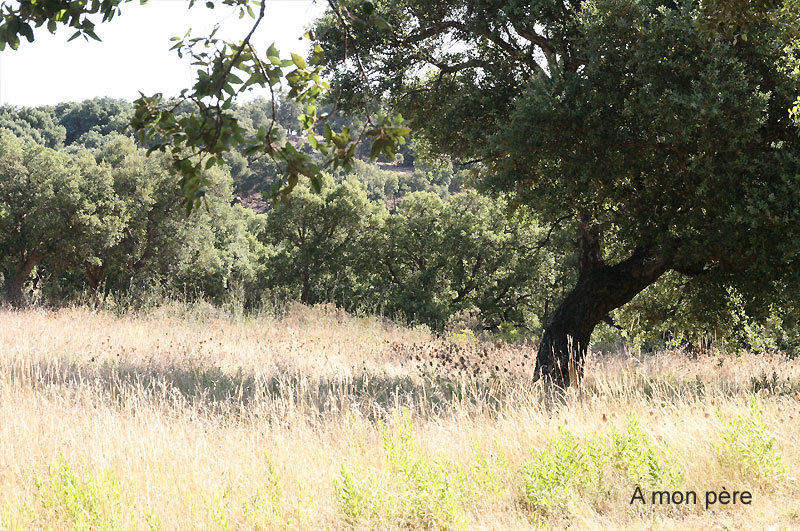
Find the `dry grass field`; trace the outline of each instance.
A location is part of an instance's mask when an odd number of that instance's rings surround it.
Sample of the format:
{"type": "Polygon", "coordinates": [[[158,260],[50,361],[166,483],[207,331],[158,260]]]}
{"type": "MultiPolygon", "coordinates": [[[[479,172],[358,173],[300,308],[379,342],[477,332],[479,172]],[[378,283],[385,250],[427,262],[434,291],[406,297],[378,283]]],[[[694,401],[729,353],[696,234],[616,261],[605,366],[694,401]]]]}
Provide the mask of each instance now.
{"type": "Polygon", "coordinates": [[[667,352],[644,356],[613,354],[590,357],[582,388],[562,394],[547,392],[531,381],[533,347],[442,341],[423,329],[403,329],[373,318],[353,318],[330,308],[292,308],[285,317],[231,318],[208,308],[168,306],[139,315],[121,316],[81,309],[0,311],[0,529],[418,529],[800,529],[800,362],[773,355],[667,352]],[[705,507],[709,490],[718,501],[705,507]],[[643,498],[630,502],[638,486],[643,498]]]}

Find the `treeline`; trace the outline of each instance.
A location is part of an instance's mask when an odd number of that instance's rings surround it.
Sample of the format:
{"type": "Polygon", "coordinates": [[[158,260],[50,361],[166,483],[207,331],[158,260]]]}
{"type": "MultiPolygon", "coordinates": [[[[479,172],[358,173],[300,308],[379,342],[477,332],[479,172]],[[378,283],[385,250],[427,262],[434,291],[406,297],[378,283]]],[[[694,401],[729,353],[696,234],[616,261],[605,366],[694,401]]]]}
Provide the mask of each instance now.
{"type": "MultiPolygon", "coordinates": [[[[270,162],[231,153],[229,167],[209,169],[208,205],[188,218],[181,206],[182,196],[163,156],[149,156],[124,133],[130,107],[126,102],[105,99],[34,109],[0,108],[0,267],[6,299],[17,306],[34,297],[53,305],[85,298],[139,304],[155,295],[203,299],[219,303],[235,299],[251,309],[267,301],[333,302],[348,310],[373,312],[441,329],[455,314],[480,312],[480,326],[494,330],[504,325],[529,330],[538,329],[552,304],[552,294],[563,291],[566,279],[556,273],[553,253],[540,244],[549,234],[521,210],[509,218],[506,203],[470,191],[448,163],[418,164],[416,168],[396,164],[394,173],[358,160],[352,172],[327,175],[320,194],[300,185],[288,201],[261,214],[242,206],[240,195],[269,184],[278,172],[270,162]]],[[[257,102],[235,109],[256,129],[267,116],[266,102],[257,102]]]]}
{"type": "MultiPolygon", "coordinates": [[[[349,311],[381,314],[405,322],[422,323],[437,329],[501,330],[508,337],[527,333],[537,335],[575,279],[574,236],[568,220],[563,226],[541,226],[534,215],[518,205],[512,210],[502,197],[488,197],[470,189],[470,176],[445,160],[426,156],[426,146],[412,142],[395,160],[379,165],[356,159],[352,171],[327,175],[319,194],[300,184],[287,201],[274,207],[259,194],[281,174],[271,159],[232,152],[225,167],[208,170],[207,205],[187,218],[181,204],[183,197],[163,155],[148,155],[125,132],[132,108],[128,102],[107,98],[40,108],[0,107],[0,280],[4,300],[15,305],[36,302],[55,306],[79,301],[134,308],[168,297],[237,304],[246,310],[296,300],[311,304],[331,301],[349,311]]],[[[638,345],[701,344],[710,338],[741,348],[798,350],[800,335],[795,300],[776,300],[768,315],[753,315],[737,292],[715,290],[669,273],[627,305],[609,315],[595,337],[598,342],[623,338],[638,345]]],[[[257,100],[232,109],[252,132],[271,120],[272,102],[257,100]]],[[[300,110],[278,100],[275,115],[286,136],[304,150],[295,125],[300,110]]],[[[347,123],[356,131],[360,125],[352,120],[347,123]]]]}

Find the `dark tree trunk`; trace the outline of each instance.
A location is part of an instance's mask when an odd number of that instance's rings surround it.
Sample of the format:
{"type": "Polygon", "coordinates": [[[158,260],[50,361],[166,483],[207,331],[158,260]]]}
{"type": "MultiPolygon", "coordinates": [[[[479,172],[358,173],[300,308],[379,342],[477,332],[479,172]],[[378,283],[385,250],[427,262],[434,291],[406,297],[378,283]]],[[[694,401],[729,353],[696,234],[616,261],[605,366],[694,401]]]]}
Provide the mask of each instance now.
{"type": "Polygon", "coordinates": [[[653,249],[638,249],[627,259],[613,266],[602,263],[599,244],[599,235],[582,228],[579,232],[579,276],[577,284],[554,312],[542,338],[538,353],[535,372],[537,377],[546,379],[559,386],[565,387],[581,380],[585,355],[594,328],[613,310],[623,305],[656,280],[670,268],[670,260],[653,249]]]}
{"type": "Polygon", "coordinates": [[[23,306],[25,302],[22,291],[25,282],[35,266],[42,260],[43,256],[35,254],[24,253],[21,261],[13,273],[10,278],[6,279],[6,284],[5,288],[7,299],[13,307],[19,307],[23,306]]]}
{"type": "Polygon", "coordinates": [[[301,296],[301,302],[304,304],[310,304],[311,297],[310,280],[310,274],[306,269],[301,272],[300,278],[302,287],[301,296]]]}
{"type": "Polygon", "coordinates": [[[92,304],[96,306],[98,302],[99,293],[98,290],[104,278],[105,269],[103,265],[94,265],[86,263],[84,265],[84,269],[90,293],[92,304]]]}

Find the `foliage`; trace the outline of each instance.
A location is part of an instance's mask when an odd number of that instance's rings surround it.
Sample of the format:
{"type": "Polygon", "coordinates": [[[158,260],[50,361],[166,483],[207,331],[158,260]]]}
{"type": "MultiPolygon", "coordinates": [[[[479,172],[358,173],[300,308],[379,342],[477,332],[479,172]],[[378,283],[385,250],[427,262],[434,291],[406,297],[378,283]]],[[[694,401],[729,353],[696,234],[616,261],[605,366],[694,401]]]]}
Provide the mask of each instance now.
{"type": "Polygon", "coordinates": [[[381,209],[368,201],[364,187],[352,179],[337,185],[329,176],[324,176],[320,192],[316,194],[306,186],[300,185],[286,202],[268,213],[262,239],[270,250],[265,265],[265,280],[268,286],[281,286],[293,290],[293,296],[306,303],[336,301],[345,306],[352,306],[356,300],[368,297],[365,274],[370,258],[366,251],[375,243],[370,240],[381,222],[381,209]]]}
{"type": "Polygon", "coordinates": [[[122,225],[120,205],[114,193],[111,175],[107,168],[97,165],[93,157],[86,151],[68,155],[29,142],[23,143],[8,133],[0,131],[0,231],[0,262],[5,276],[7,293],[12,301],[20,302],[22,284],[34,268],[46,260],[58,269],[98,260],[98,255],[117,243],[121,237],[122,225]]]}
{"type": "Polygon", "coordinates": [[[62,454],[58,462],[48,466],[48,477],[44,479],[36,479],[37,496],[48,519],[54,523],[68,523],[75,530],[110,530],[119,528],[122,505],[119,485],[113,470],[109,469],[101,474],[95,474],[87,470],[83,474],[74,472],[62,454]]]}
{"type": "Polygon", "coordinates": [[[683,477],[681,471],[675,466],[673,456],[669,453],[669,448],[663,445],[661,451],[657,450],[650,436],[642,430],[638,418],[633,414],[629,414],[626,429],[623,433],[615,430],[610,431],[610,448],[609,459],[614,466],[623,471],[632,483],[652,487],[678,487],[683,483],[683,477]]]}
{"type": "Polygon", "coordinates": [[[354,475],[347,466],[343,463],[341,467],[340,478],[334,479],[334,489],[341,511],[346,517],[348,524],[353,525],[366,514],[369,509],[367,497],[368,493],[364,492],[363,487],[359,484],[354,475]]]}
{"type": "Polygon", "coordinates": [[[760,411],[755,401],[751,399],[749,413],[725,420],[720,418],[723,423],[722,440],[717,446],[718,458],[722,465],[739,473],[744,477],[767,484],[773,482],[786,474],[786,465],[782,455],[772,435],[761,419],[760,411]]]}
{"type": "Polygon", "coordinates": [[[585,494],[589,489],[598,488],[601,484],[601,470],[598,462],[591,459],[583,452],[574,436],[561,427],[557,436],[553,438],[548,448],[537,452],[533,460],[524,466],[522,470],[525,499],[533,508],[546,512],[554,510],[563,510],[577,492],[585,494]]]}
{"type": "MultiPolygon", "coordinates": [[[[356,31],[362,62],[345,61],[346,40],[333,11],[317,23],[316,32],[344,106],[368,100],[402,111],[434,153],[448,155],[482,173],[481,183],[488,191],[512,193],[515,203],[529,206],[543,225],[566,226],[574,235],[574,261],[580,281],[564,299],[543,339],[539,360],[542,373],[565,382],[568,352],[576,349],[579,361],[596,325],[670,270],[692,281],[676,288],[710,314],[722,314],[727,298],[705,296],[734,288],[749,315],[763,321],[771,301],[785,291],[796,293],[800,221],[797,216],[800,134],[790,115],[797,97],[797,8],[790,3],[758,2],[739,9],[741,2],[682,2],[670,4],[648,0],[599,0],[569,4],[472,1],[388,0],[374,3],[375,13],[385,18],[392,31],[382,32],[368,26],[356,31]],[[719,13],[738,13],[727,23],[719,13]],[[359,83],[364,71],[371,83],[359,83]],[[733,22],[733,31],[718,25],[733,22]]],[[[356,11],[356,3],[345,1],[346,9],[356,11]]]]}
{"type": "Polygon", "coordinates": [[[40,278],[45,270],[55,282],[47,283],[48,294],[56,301],[74,299],[87,285],[92,296],[112,292],[120,293],[159,284],[172,294],[199,295],[222,303],[235,287],[244,288],[253,283],[260,270],[259,261],[264,248],[257,239],[264,226],[259,216],[239,206],[231,206],[231,180],[229,174],[219,169],[209,170],[207,179],[210,184],[208,207],[187,219],[179,207],[182,197],[162,158],[148,158],[127,137],[109,136],[94,158],[86,149],[58,152],[35,144],[20,142],[8,133],[2,133],[2,167],[0,173],[0,264],[5,279],[7,295],[15,305],[23,302],[22,286],[35,270],[40,278]]]}
{"type": "Polygon", "coordinates": [[[745,350],[760,352],[780,350],[795,355],[799,344],[796,337],[797,307],[793,302],[794,294],[789,288],[772,298],[768,304],[744,295],[733,286],[708,282],[694,282],[674,272],[670,272],[634,298],[630,303],[613,314],[614,323],[630,345],[650,350],[664,346],[671,348],[686,346],[693,347],[714,345],[726,351],[745,350]]]}
{"type": "Polygon", "coordinates": [[[64,142],[66,145],[77,143],[85,145],[89,143],[91,138],[102,137],[114,133],[121,133],[129,127],[134,108],[128,101],[109,98],[95,98],[81,102],[61,103],[54,108],[54,115],[67,132],[64,142]]]}
{"type": "MultiPolygon", "coordinates": [[[[206,173],[207,191],[206,206],[187,218],[179,207],[183,197],[167,168],[169,162],[164,156],[148,156],[129,138],[92,125],[88,132],[102,136],[92,156],[75,142],[60,153],[17,140],[6,133],[8,163],[0,185],[5,191],[3,222],[43,220],[53,224],[38,236],[21,226],[9,227],[2,252],[7,292],[15,282],[15,303],[21,302],[21,285],[32,276],[48,302],[76,300],[87,287],[93,301],[128,294],[134,306],[158,293],[185,298],[202,297],[219,303],[236,298],[248,308],[270,293],[311,303],[333,301],[348,309],[380,311],[441,328],[451,315],[473,306],[481,310],[482,327],[496,328],[505,321],[531,330],[543,319],[535,294],[546,294],[554,276],[550,255],[537,244],[541,233],[532,220],[508,221],[504,213],[505,204],[467,191],[444,199],[432,193],[406,195],[391,216],[384,204],[370,201],[363,180],[379,201],[397,192],[395,175],[357,160],[353,176],[324,177],[320,194],[303,184],[290,199],[264,216],[233,205],[231,178],[225,168],[210,168],[206,173]],[[82,201],[96,214],[81,218],[86,226],[52,216],[57,195],[41,198],[33,192],[40,181],[21,180],[14,175],[26,175],[32,162],[24,158],[25,149],[52,157],[47,166],[82,160],[71,177],[79,185],[70,201],[82,201]],[[36,260],[18,263],[24,247],[12,247],[12,233],[18,245],[48,244],[53,248],[24,251],[36,260]],[[72,227],[74,241],[53,235],[66,227],[72,227]]],[[[259,117],[263,103],[240,108],[243,115],[259,117]]],[[[87,109],[101,102],[90,101],[80,105],[59,104],[56,109],[87,109]]],[[[258,162],[242,158],[240,175],[258,162]]],[[[41,232],[48,225],[37,222],[32,226],[41,232]]],[[[68,135],[78,136],[71,124],[68,135]]],[[[43,176],[53,180],[58,173],[43,176]]]]}
{"type": "Polygon", "coordinates": [[[367,197],[370,201],[385,201],[389,198],[398,194],[400,184],[400,178],[397,173],[384,170],[377,165],[368,163],[358,159],[354,159],[352,171],[344,171],[340,170],[335,176],[338,180],[345,180],[349,178],[355,179],[361,183],[366,187],[367,197]]]}
{"type": "Polygon", "coordinates": [[[0,129],[8,129],[15,137],[23,139],[29,139],[36,143],[52,149],[57,149],[63,145],[67,135],[65,127],[57,122],[51,108],[32,108],[24,107],[19,109],[4,105],[0,109],[0,129]]]}
{"type": "Polygon", "coordinates": [[[460,507],[461,494],[458,485],[458,477],[448,470],[444,463],[430,462],[422,453],[412,431],[413,426],[409,413],[405,411],[394,432],[382,425],[383,443],[388,462],[401,479],[404,491],[402,496],[403,504],[402,510],[410,520],[409,524],[429,528],[450,528],[458,526],[462,517],[460,507]]]}
{"type": "Polygon", "coordinates": [[[378,280],[389,302],[388,313],[404,313],[409,319],[430,324],[441,329],[450,316],[471,307],[478,307],[485,327],[494,328],[506,321],[522,324],[534,329],[538,324],[535,314],[541,315],[538,296],[548,289],[550,256],[538,246],[542,233],[532,221],[524,219],[510,220],[504,215],[504,204],[468,191],[443,200],[433,193],[418,192],[406,195],[394,214],[387,219],[385,228],[377,238],[378,280]]]}
{"type": "Polygon", "coordinates": [[[612,498],[612,489],[616,489],[621,480],[624,492],[632,485],[650,489],[675,488],[682,486],[683,476],[666,447],[658,451],[649,435],[643,431],[636,416],[630,413],[625,431],[619,431],[613,428],[604,434],[587,436],[582,442],[562,426],[546,448],[536,452],[532,460],[522,468],[525,501],[537,512],[544,516],[554,512],[573,512],[582,499],[596,506],[612,498]],[[622,472],[623,478],[615,478],[613,471],[622,472]]]}
{"type": "MultiPolygon", "coordinates": [[[[187,213],[199,207],[210,185],[205,170],[224,164],[226,153],[240,147],[246,154],[261,153],[278,162],[284,171],[272,194],[284,196],[294,188],[300,176],[308,177],[315,190],[320,186],[321,170],[314,160],[287,141],[282,142],[273,121],[269,127],[260,126],[255,135],[245,138],[245,129],[231,110],[236,97],[254,87],[268,88],[273,95],[285,81],[289,88],[288,96],[305,107],[299,119],[311,145],[332,169],[350,165],[359,137],[354,139],[347,128],[335,133],[327,124],[320,140],[313,133],[318,123],[316,100],[329,88],[321,78],[323,49],[316,44],[308,61],[293,52],[290,59],[282,59],[273,44],[261,55],[250,40],[265,16],[266,3],[246,0],[206,1],[205,6],[211,10],[217,5],[233,7],[241,18],[248,16],[254,20],[250,31],[235,43],[216,37],[218,26],[207,35],[194,38],[189,30],[183,37],[174,37],[174,49],[180,57],[188,56],[197,70],[197,79],[193,87],[182,90],[177,101],[166,100],[160,93],[136,99],[131,123],[139,141],[150,149],[167,152],[172,160],[170,170],[179,176],[187,213]],[[191,104],[192,111],[180,117],[180,106],[185,103],[191,104]]],[[[58,0],[43,4],[35,0],[24,0],[15,4],[3,4],[0,13],[0,51],[7,46],[18,49],[21,35],[30,42],[34,42],[34,29],[45,25],[50,33],[55,33],[59,26],[69,26],[76,30],[71,39],[81,36],[99,40],[91,15],[102,14],[103,23],[120,14],[125,0],[82,1],[58,0]]],[[[397,145],[402,145],[409,130],[403,126],[401,117],[368,117],[369,127],[361,133],[374,139],[371,154],[373,158],[384,152],[392,156],[397,145]]],[[[187,7],[192,8],[196,0],[190,0],[187,7]]],[[[372,16],[371,24],[382,21],[372,16]]],[[[342,27],[350,27],[342,18],[342,27]]]]}
{"type": "Polygon", "coordinates": [[[384,206],[370,203],[363,186],[352,178],[339,184],[327,178],[319,195],[301,185],[289,201],[268,213],[263,241],[268,250],[265,265],[264,287],[288,289],[290,295],[308,303],[333,301],[348,309],[365,309],[424,323],[440,329],[452,315],[474,306],[480,310],[483,328],[496,328],[503,322],[511,322],[530,328],[538,326],[541,309],[535,295],[547,291],[551,273],[547,254],[537,247],[539,232],[534,224],[509,222],[502,212],[503,204],[468,191],[443,200],[431,192],[406,195],[394,213],[389,215],[384,206]]]}

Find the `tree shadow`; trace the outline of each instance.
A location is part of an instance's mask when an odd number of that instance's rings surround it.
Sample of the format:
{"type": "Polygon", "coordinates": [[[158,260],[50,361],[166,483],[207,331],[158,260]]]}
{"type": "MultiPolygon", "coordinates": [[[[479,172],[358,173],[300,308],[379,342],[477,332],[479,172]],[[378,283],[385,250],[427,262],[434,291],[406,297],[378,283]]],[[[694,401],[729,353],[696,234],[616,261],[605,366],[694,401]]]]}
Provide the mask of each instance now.
{"type": "Polygon", "coordinates": [[[356,410],[364,417],[375,420],[384,418],[392,409],[405,408],[431,416],[450,414],[457,411],[496,415],[530,389],[530,382],[508,378],[452,378],[447,376],[391,375],[365,371],[351,376],[311,377],[293,369],[278,367],[269,374],[255,374],[240,370],[231,374],[216,366],[184,362],[180,366],[163,363],[135,364],[122,362],[114,363],[81,364],[71,360],[54,358],[45,360],[19,360],[8,367],[11,381],[45,393],[61,393],[67,388],[77,396],[86,393],[107,404],[128,408],[136,404],[172,404],[177,407],[198,406],[209,412],[224,414],[270,415],[296,412],[316,417],[356,410]]]}

